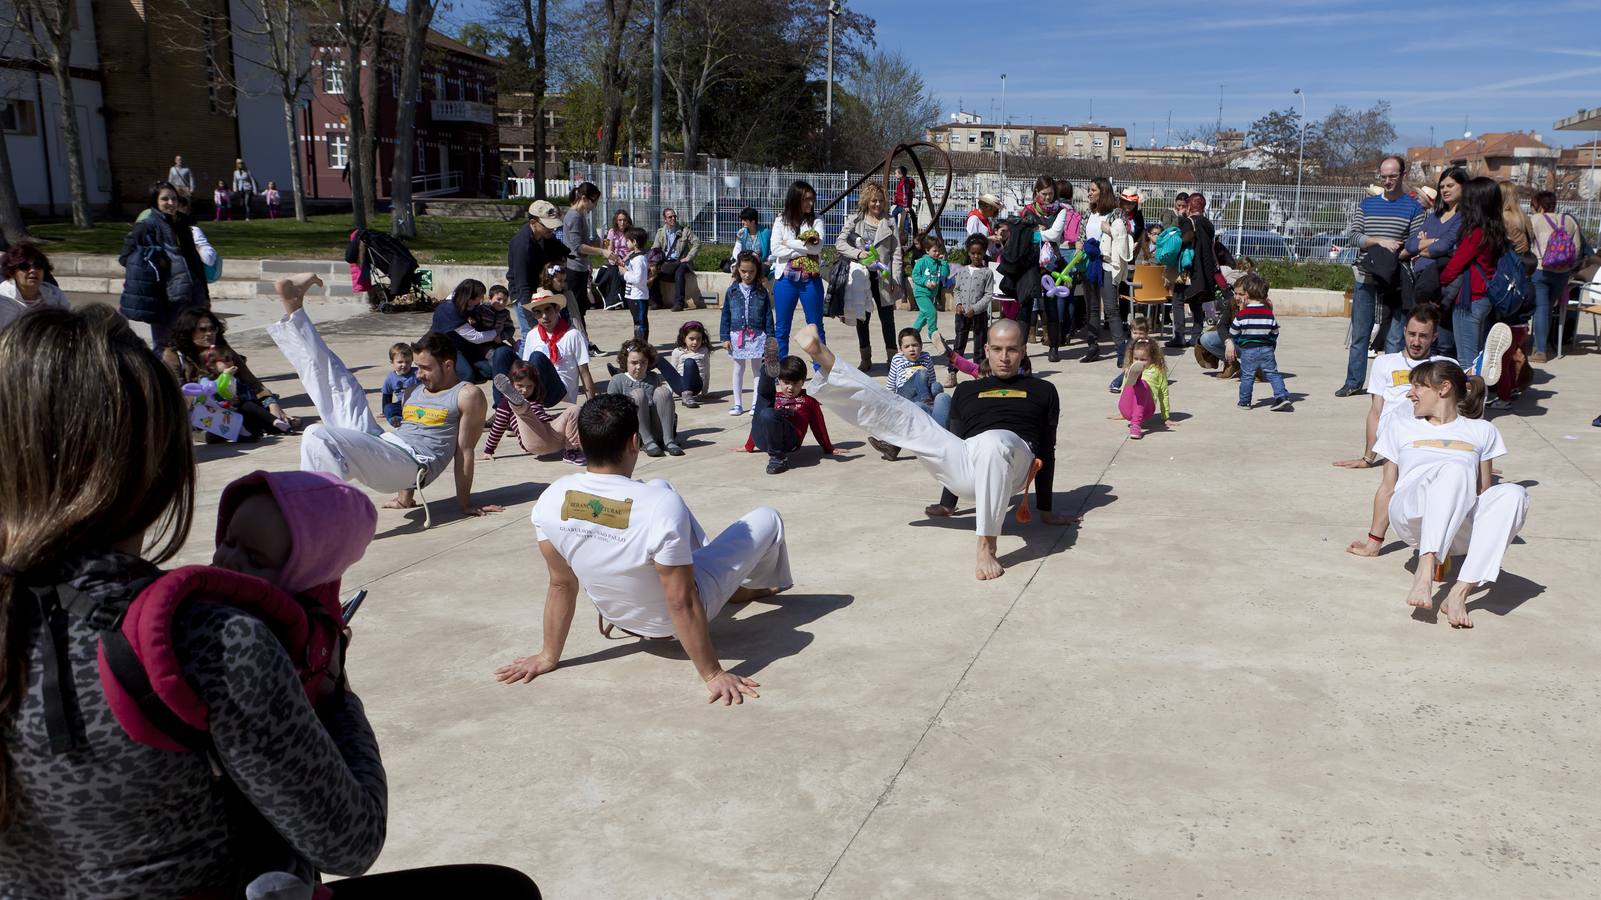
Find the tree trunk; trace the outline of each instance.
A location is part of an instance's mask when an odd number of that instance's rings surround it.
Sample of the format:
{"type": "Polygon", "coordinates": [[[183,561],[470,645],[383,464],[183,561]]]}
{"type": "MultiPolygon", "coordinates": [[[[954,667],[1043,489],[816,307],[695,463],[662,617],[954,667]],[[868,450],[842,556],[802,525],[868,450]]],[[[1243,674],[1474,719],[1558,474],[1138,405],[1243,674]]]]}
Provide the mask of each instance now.
{"type": "Polygon", "coordinates": [[[368,81],[375,92],[372,98],[364,98],[364,107],[366,118],[363,131],[363,150],[366,160],[366,170],[370,179],[365,197],[365,215],[370,222],[376,215],[376,198],[381,189],[381,179],[379,175],[380,154],[377,142],[379,110],[381,105],[377,94],[379,78],[376,66],[376,61],[385,58],[384,35],[382,30],[383,18],[380,16],[373,35],[370,50],[370,58],[375,61],[374,77],[368,81]]]}
{"type": "Polygon", "coordinates": [[[397,103],[394,158],[391,175],[392,234],[397,237],[414,238],[417,232],[412,213],[412,188],[416,101],[425,38],[436,8],[430,0],[407,0],[405,10],[406,30],[400,73],[399,99],[397,103]]]}
{"type": "Polygon", "coordinates": [[[534,138],[536,157],[533,167],[535,199],[546,199],[546,172],[545,161],[546,131],[544,97],[547,89],[548,71],[547,50],[548,18],[548,0],[537,0],[537,14],[533,2],[523,0],[524,19],[533,58],[532,83],[534,102],[534,138]]]}
{"type": "Polygon", "coordinates": [[[15,245],[28,236],[18,200],[6,142],[0,138],[0,232],[8,244],[15,245]]]}
{"type": "Polygon", "coordinates": [[[89,229],[93,224],[92,213],[88,198],[84,173],[82,141],[75,113],[75,96],[69,67],[71,50],[70,31],[66,31],[63,40],[53,42],[49,63],[55,79],[62,110],[61,129],[66,153],[73,222],[76,227],[89,229]]]}
{"type": "Polygon", "coordinates": [[[348,35],[344,47],[345,76],[344,81],[344,101],[347,112],[347,132],[349,143],[347,150],[348,183],[351,194],[353,223],[357,229],[369,228],[369,212],[372,204],[369,187],[370,183],[368,161],[362,148],[365,142],[365,111],[361,88],[361,41],[348,35]]]}
{"type": "Polygon", "coordinates": [[[296,116],[297,106],[295,96],[287,91],[283,97],[284,120],[289,149],[290,167],[290,186],[296,221],[308,222],[303,195],[303,174],[301,164],[301,145],[298,138],[298,130],[296,116]]]}
{"type": "Polygon", "coordinates": [[[602,131],[597,160],[598,164],[613,164],[619,143],[618,130],[622,119],[623,81],[625,75],[620,66],[623,39],[632,9],[632,0],[607,0],[610,16],[602,65],[602,84],[603,102],[602,131]]]}

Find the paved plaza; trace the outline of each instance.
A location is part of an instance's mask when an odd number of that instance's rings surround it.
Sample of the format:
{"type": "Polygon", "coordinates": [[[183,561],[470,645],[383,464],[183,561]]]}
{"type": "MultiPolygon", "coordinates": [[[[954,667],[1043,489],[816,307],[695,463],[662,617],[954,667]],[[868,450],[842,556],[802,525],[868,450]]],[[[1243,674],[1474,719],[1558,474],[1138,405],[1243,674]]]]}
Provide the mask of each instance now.
{"type": "MultiPolygon", "coordinates": [[[[1392,537],[1377,561],[1346,556],[1344,544],[1365,534],[1378,472],[1333,469],[1331,460],[1359,455],[1368,398],[1333,399],[1344,366],[1343,319],[1286,318],[1278,357],[1298,401],[1294,413],[1236,410],[1236,383],[1217,383],[1186,355],[1170,357],[1176,426],[1131,443],[1106,388],[1112,363],[1034,362],[1062,393],[1056,509],[1085,517],[1081,528],[1010,525],[999,543],[1005,578],[974,581],[972,517],[930,522],[921,511],[939,492],[918,461],[884,462],[837,416],[827,423],[845,458],[823,460],[810,440],[782,476],[764,475],[765,456],[739,454],[751,419],[727,416],[727,355],[714,356],[713,402],[679,412],[686,457],[641,460],[639,478],[669,478],[711,534],[757,504],[783,512],[796,580],[793,591],[715,620],[711,637],[731,670],[761,682],[761,698],[736,708],[710,707],[693,668],[675,647],[602,639],[582,601],[561,669],[529,685],[496,684],[495,667],[538,650],[546,576],[528,517],[538,493],[573,467],[528,458],[509,440],[495,461],[477,464],[477,499],[508,507],[488,519],[459,519],[448,475],[430,490],[435,526],[424,531],[421,511],[380,511],[377,539],[345,581],[372,593],[355,622],[348,669],[381,741],[390,783],[389,839],[375,871],[450,862],[500,862],[529,872],[549,898],[1595,896],[1601,876],[1596,675],[1601,635],[1594,623],[1601,467],[1601,364],[1593,353],[1551,362],[1513,415],[1495,417],[1510,451],[1497,465],[1531,491],[1529,522],[1490,595],[1474,594],[1472,632],[1417,619],[1405,604],[1408,552],[1392,537]]],[[[428,319],[308,306],[328,341],[376,396],[391,342],[419,337],[428,319]]],[[[181,562],[209,561],[218,491],[248,470],[297,468],[298,437],[253,446],[198,445],[202,505],[181,562]]],[[[229,338],[296,414],[311,414],[303,390],[260,327],[277,307],[247,300],[218,307],[239,314],[229,338]]],[[[630,332],[626,313],[590,313],[594,341],[613,348],[630,332]]],[[[717,311],[651,314],[658,339],[692,315],[713,324],[717,311]]],[[[855,362],[855,335],[829,322],[842,361],[855,362]]]]}

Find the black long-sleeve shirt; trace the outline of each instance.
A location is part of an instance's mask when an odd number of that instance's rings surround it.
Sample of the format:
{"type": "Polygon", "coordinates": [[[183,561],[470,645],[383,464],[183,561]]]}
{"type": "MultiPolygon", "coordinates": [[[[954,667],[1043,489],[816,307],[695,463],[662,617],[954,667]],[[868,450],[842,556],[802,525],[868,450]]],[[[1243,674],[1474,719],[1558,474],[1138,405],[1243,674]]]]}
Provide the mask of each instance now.
{"type": "MultiPolygon", "coordinates": [[[[1042,465],[1034,480],[1036,507],[1043,511],[1051,510],[1056,435],[1060,412],[1059,394],[1053,384],[1030,375],[1001,378],[994,375],[960,384],[954,391],[947,429],[958,437],[965,439],[986,431],[1001,430],[1014,432],[1027,443],[1042,465]]],[[[956,507],[957,499],[949,490],[942,492],[940,503],[949,508],[956,507]]]]}
{"type": "Polygon", "coordinates": [[[539,286],[542,271],[545,266],[555,263],[565,264],[569,255],[566,245],[554,238],[538,238],[533,235],[531,225],[525,224],[513,237],[508,246],[507,286],[511,300],[518,304],[526,303],[539,286]]]}

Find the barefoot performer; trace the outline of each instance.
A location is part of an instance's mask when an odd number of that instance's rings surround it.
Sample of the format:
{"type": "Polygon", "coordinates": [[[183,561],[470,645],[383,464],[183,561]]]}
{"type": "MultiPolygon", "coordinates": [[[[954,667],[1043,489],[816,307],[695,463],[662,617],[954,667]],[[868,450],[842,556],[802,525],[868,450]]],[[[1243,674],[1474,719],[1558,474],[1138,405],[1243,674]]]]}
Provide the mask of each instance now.
{"type": "Polygon", "coordinates": [[[1042,520],[1049,525],[1077,524],[1080,518],[1051,512],[1055,443],[1060,401],[1053,384],[1018,372],[1024,356],[1024,334],[1015,321],[1002,319],[990,327],[985,352],[992,374],[957,386],[946,430],[919,406],[895,394],[850,366],[835,366],[836,359],[809,326],[798,335],[800,346],[818,364],[823,382],[816,395],[821,403],[877,438],[915,454],[946,491],[940,502],[925,509],[930,516],[950,516],[958,496],[975,498],[978,541],[976,578],[989,581],[1005,573],[996,555],[996,544],[1012,495],[1023,493],[1015,514],[1019,522],[1030,522],[1027,493],[1032,480],[1042,520]]]}
{"type": "Polygon", "coordinates": [[[578,413],[579,436],[587,461],[587,472],[560,478],[543,492],[531,513],[536,536],[550,576],[543,617],[543,647],[538,655],[519,658],[495,671],[501,683],[527,682],[557,669],[572,623],[580,583],[598,610],[601,633],[609,637],[613,628],[646,639],[677,638],[709,691],[708,702],[742,703],[744,696],[758,697],[756,681],[722,670],[707,625],[727,605],[772,596],[792,586],[783,522],[776,510],[760,506],[733,523],[709,543],[683,499],[665,479],[642,482],[632,479],[641,451],[636,404],[627,395],[607,394],[590,399],[578,413]]]}
{"type": "MultiPolygon", "coordinates": [[[[268,333],[296,371],[322,422],[305,429],[301,446],[301,470],[327,472],[378,490],[398,493],[384,508],[409,508],[419,505],[413,494],[432,482],[453,461],[459,510],[467,517],[502,511],[496,504],[472,505],[473,450],[482,431],[488,405],[480,388],[458,379],[455,370],[456,351],[448,338],[432,331],[411,346],[420,384],[404,399],[402,423],[396,431],[386,433],[374,419],[364,390],[343,362],[328,348],[303,309],[305,291],[321,281],[315,274],[303,273],[275,282],[286,316],[268,327],[268,333]]],[[[425,526],[430,521],[424,504],[425,526]]]]}
{"type": "Polygon", "coordinates": [[[1518,484],[1492,482],[1491,461],[1507,452],[1496,426],[1478,418],[1484,405],[1485,385],[1478,377],[1468,378],[1453,360],[1424,362],[1412,369],[1409,392],[1414,415],[1388,415],[1373,448],[1386,461],[1370,534],[1348,546],[1347,553],[1368,557],[1377,556],[1387,528],[1392,525],[1400,538],[1419,552],[1414,584],[1406,600],[1410,606],[1433,611],[1433,582],[1447,579],[1450,555],[1466,555],[1442,607],[1452,627],[1473,628],[1466,606],[1467,595],[1477,586],[1497,579],[1505,552],[1524,524],[1529,501],[1526,490],[1518,484]]]}

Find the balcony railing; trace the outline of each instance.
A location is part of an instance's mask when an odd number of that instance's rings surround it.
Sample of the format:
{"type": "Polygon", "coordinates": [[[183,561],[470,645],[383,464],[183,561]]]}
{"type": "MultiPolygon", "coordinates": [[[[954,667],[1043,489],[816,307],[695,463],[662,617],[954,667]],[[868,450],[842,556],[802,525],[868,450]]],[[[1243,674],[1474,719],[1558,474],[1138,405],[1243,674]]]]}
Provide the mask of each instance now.
{"type": "Polygon", "coordinates": [[[439,122],[465,122],[486,125],[494,125],[494,110],[490,105],[476,102],[447,100],[435,100],[430,103],[432,120],[439,122]]]}

